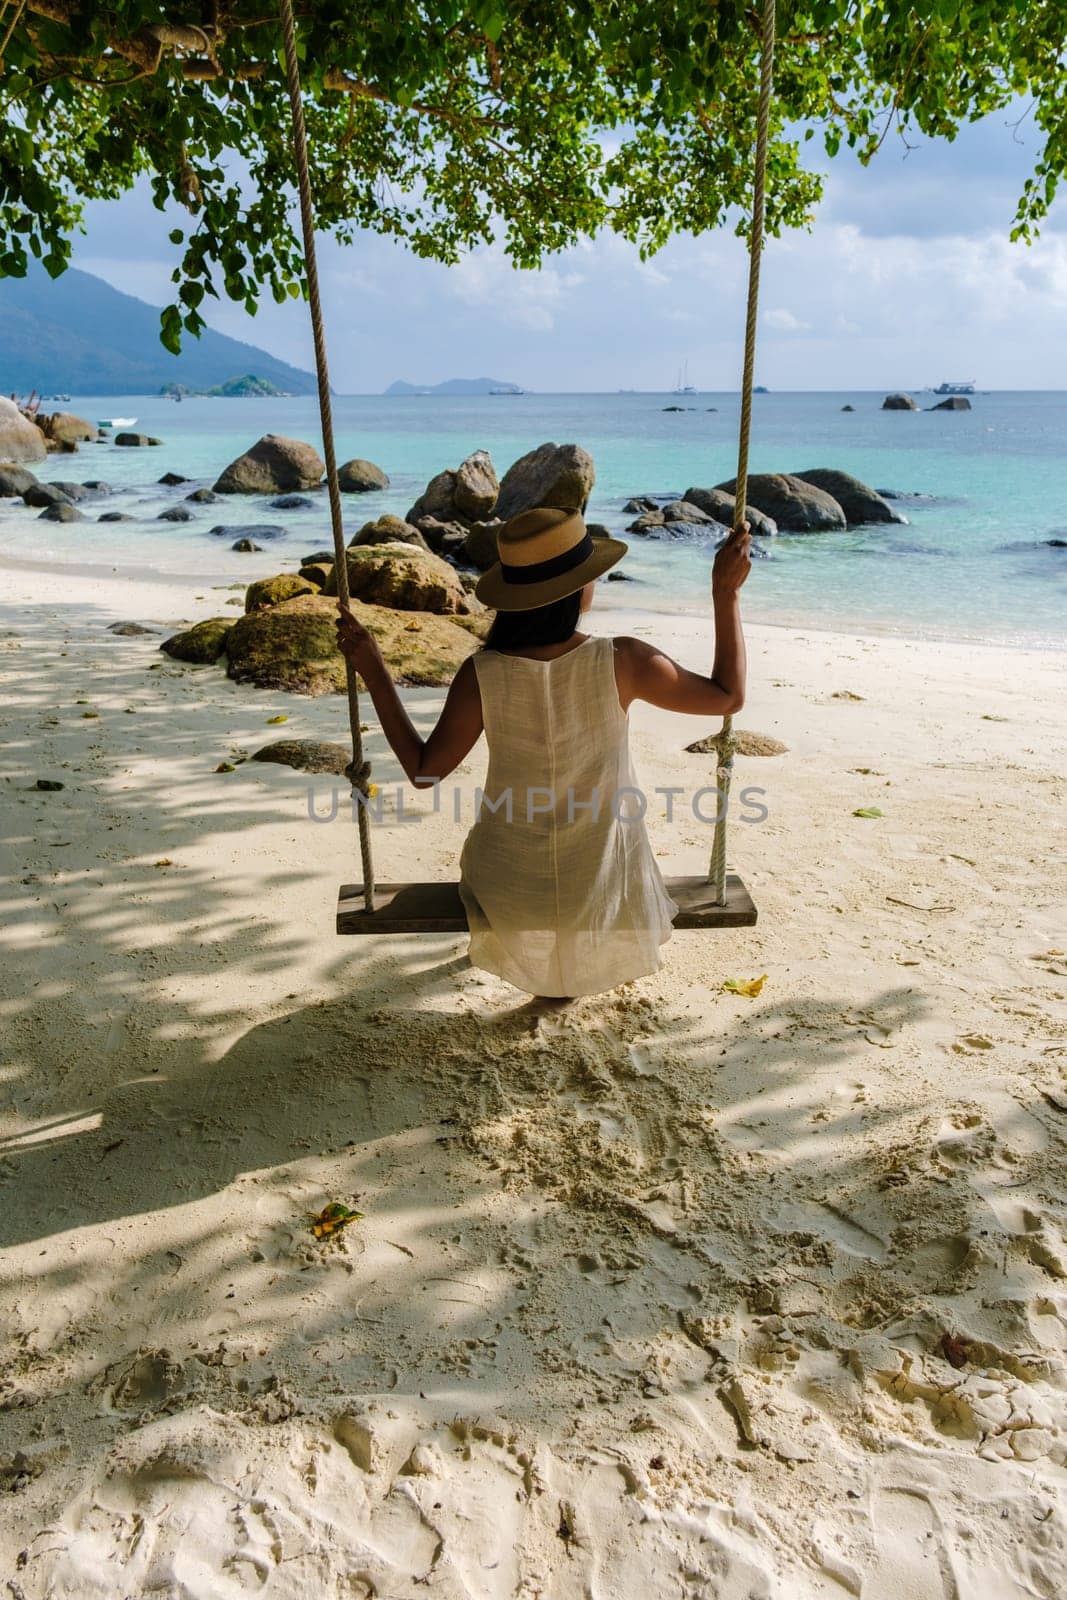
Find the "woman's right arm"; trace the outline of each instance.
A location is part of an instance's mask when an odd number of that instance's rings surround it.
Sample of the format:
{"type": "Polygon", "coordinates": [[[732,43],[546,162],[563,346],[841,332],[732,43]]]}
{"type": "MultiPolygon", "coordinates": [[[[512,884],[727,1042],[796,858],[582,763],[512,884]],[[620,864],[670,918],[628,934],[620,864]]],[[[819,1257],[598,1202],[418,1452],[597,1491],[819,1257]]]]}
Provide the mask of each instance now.
{"type": "Polygon", "coordinates": [[[743,707],[746,681],[746,657],[740,607],[740,590],[751,568],[750,548],[751,538],[747,525],[724,542],[716,556],[713,571],[713,601],[715,632],[715,657],[710,677],[687,670],[659,649],[633,637],[616,640],[616,678],[624,710],[637,698],[667,710],[708,716],[732,714],[743,707]]]}

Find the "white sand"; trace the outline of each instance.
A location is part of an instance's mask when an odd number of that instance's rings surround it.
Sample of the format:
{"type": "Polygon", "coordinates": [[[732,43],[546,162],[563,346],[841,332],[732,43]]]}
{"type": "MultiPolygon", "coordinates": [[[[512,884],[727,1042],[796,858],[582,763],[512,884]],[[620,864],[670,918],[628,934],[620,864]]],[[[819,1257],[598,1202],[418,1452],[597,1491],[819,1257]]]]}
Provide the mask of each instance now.
{"type": "MultiPolygon", "coordinates": [[[[738,761],[735,785],[766,788],[769,821],[734,827],[730,854],[761,906],[756,930],[675,936],[660,975],[566,1010],[543,1010],[467,965],[458,939],[337,940],[331,931],[337,878],[355,876],[355,828],[306,820],[309,781],[324,810],[332,781],[253,763],[216,775],[218,762],[281,735],[345,739],[344,703],[238,689],[219,670],[171,664],[149,639],[108,635],[117,618],[160,626],[224,611],[225,592],[6,567],[0,573],[5,803],[0,1182],[0,1582],[15,1600],[228,1600],[236,1596],[472,1600],[838,1600],[998,1600],[1063,1592],[1067,1350],[1065,933],[1063,656],[762,627],[752,630],[751,693],[739,725],[784,739],[788,755],[738,761]],[[330,1246],[312,1240],[304,1216],[336,1198],[366,1213],[330,1246]],[[722,992],[723,979],[766,974],[757,1000],[722,992]]],[[[452,872],[464,830],[419,797],[417,825],[386,818],[375,834],[382,878],[452,872]]],[[[634,715],[636,755],[648,785],[706,783],[708,763],[681,751],[704,727],[642,709],[634,715]]],[[[666,871],[701,870],[710,830],[654,807],[653,831],[666,871]]],[[[651,630],[693,665],[708,659],[697,627],[599,610],[597,631],[651,630]]],[[[422,690],[410,698],[428,724],[441,696],[422,690]]],[[[483,767],[477,751],[460,778],[469,800],[483,767]]],[[[398,775],[371,732],[380,783],[398,775]]]]}

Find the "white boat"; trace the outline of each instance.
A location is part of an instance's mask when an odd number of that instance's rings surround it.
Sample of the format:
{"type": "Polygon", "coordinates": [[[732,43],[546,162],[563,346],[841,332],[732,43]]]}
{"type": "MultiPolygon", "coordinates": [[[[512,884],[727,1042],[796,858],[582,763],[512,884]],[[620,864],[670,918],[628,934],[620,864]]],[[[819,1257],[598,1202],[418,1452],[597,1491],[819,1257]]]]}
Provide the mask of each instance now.
{"type": "Polygon", "coordinates": [[[135,417],[117,417],[106,419],[97,419],[97,426],[104,429],[125,428],[132,427],[139,420],[135,417]]]}
{"type": "Polygon", "coordinates": [[[974,394],[976,390],[976,380],[957,380],[953,381],[943,381],[933,390],[934,394],[949,396],[974,394]]]}
{"type": "Polygon", "coordinates": [[[488,391],[491,396],[505,396],[509,397],[525,395],[525,391],[521,386],[515,385],[508,385],[506,386],[496,387],[492,388],[488,391]]]}
{"type": "Polygon", "coordinates": [[[698,392],[695,387],[688,382],[688,360],[679,370],[676,384],[671,392],[676,395],[694,395],[698,392]]]}

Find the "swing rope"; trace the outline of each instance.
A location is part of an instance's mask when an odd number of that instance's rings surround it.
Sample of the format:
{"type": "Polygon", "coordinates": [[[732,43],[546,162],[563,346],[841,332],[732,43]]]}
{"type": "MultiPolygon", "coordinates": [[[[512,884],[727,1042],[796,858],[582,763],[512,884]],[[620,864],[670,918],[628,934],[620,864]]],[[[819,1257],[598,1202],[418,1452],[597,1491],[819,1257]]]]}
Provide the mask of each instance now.
{"type": "MultiPolygon", "coordinates": [[[[734,531],[740,528],[746,518],[749,456],[759,294],[759,283],[765,219],[765,186],[775,43],[775,0],[763,0],[760,75],[746,318],[737,473],[735,483],[734,531]]],[[[716,822],[709,868],[709,879],[717,905],[725,905],[725,866],[727,815],[736,741],[733,732],[733,718],[727,715],[713,743],[717,753],[716,783],[717,793],[716,822]]]]}
{"type": "MultiPolygon", "coordinates": [[[[342,511],[336,461],[328,365],[317,268],[313,209],[292,0],[280,0],[280,18],[283,36],[288,95],[291,109],[292,140],[297,176],[308,295],[313,336],[321,427],[331,519],[338,598],[343,609],[349,609],[350,597],[342,511]]],[[[374,877],[368,808],[364,802],[369,794],[371,767],[363,752],[357,673],[352,661],[346,658],[346,683],[353,758],[346,772],[357,800],[358,822],[365,908],[369,913],[374,911],[374,877]]]]}
{"type": "MultiPolygon", "coordinates": [[[[279,1],[299,198],[309,304],[313,335],[319,404],[339,601],[346,610],[350,604],[343,521],[336,463],[327,357],[316,258],[313,209],[292,0],[279,1]]],[[[745,522],[761,257],[764,237],[766,171],[775,41],[775,0],[763,0],[759,91],[739,439],[733,527],[735,531],[745,522]]],[[[718,807],[708,878],[718,905],[725,905],[725,861],[727,813],[736,741],[730,716],[725,716],[719,734],[711,741],[717,753],[716,780],[718,807]]],[[[363,753],[357,677],[353,663],[346,659],[346,681],[353,759],[347,770],[354,791],[367,798],[371,768],[363,753]]],[[[365,908],[374,911],[374,880],[368,808],[358,803],[358,822],[365,908]]]]}

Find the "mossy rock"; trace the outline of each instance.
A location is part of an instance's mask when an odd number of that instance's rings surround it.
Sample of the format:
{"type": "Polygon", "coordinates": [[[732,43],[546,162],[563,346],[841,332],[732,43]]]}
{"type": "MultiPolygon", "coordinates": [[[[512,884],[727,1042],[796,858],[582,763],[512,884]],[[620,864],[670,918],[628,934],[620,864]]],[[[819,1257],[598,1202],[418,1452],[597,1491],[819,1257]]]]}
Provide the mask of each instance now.
{"type": "MultiPolygon", "coordinates": [[[[467,595],[454,568],[421,545],[394,542],[348,547],[347,558],[349,589],[351,596],[371,604],[412,611],[425,611],[440,614],[468,614],[478,609],[477,602],[467,595]]],[[[328,595],[337,594],[337,573],[333,570],[323,591],[328,595]]]]}
{"type": "Polygon", "coordinates": [[[333,569],[333,561],[313,561],[300,566],[299,577],[303,579],[315,589],[321,592],[325,589],[333,569]]]}
{"type": "Polygon", "coordinates": [[[405,520],[392,514],[384,514],[377,519],[367,522],[349,542],[349,548],[390,543],[405,543],[429,550],[429,545],[420,530],[405,520]]]}
{"type": "Polygon", "coordinates": [[[458,615],[449,619],[454,625],[464,629],[483,642],[487,637],[496,613],[490,610],[484,609],[478,613],[470,615],[458,615]]]}
{"type": "MultiPolygon", "coordinates": [[[[748,757],[770,757],[787,753],[788,748],[785,744],[771,736],[749,730],[733,730],[737,754],[748,757]]],[[[713,754],[717,751],[714,742],[716,736],[712,735],[685,746],[687,752],[698,754],[713,754]]]]}
{"type": "Polygon", "coordinates": [[[210,618],[195,624],[190,628],[170,637],[161,644],[160,649],[175,659],[198,664],[215,663],[227,647],[227,638],[234,625],[231,618],[210,618]]]}
{"type": "Polygon", "coordinates": [[[251,759],[258,761],[282,764],[299,771],[343,775],[352,758],[352,747],[333,742],[303,739],[288,739],[274,742],[255,752],[251,759]]]}
{"type": "MultiPolygon", "coordinates": [[[[336,602],[324,596],[309,593],[244,616],[233,625],[226,646],[230,678],[265,688],[314,695],[345,691],[345,662],[336,644],[336,602]]],[[[463,626],[450,619],[435,614],[405,611],[353,601],[352,614],[374,635],[395,679],[403,685],[439,685],[449,683],[460,665],[477,647],[477,638],[463,626]]]]}
{"type": "Polygon", "coordinates": [[[245,598],[245,611],[250,612],[294,598],[298,595],[317,592],[316,586],[300,576],[292,574],[282,574],[256,581],[248,586],[245,598]]]}

